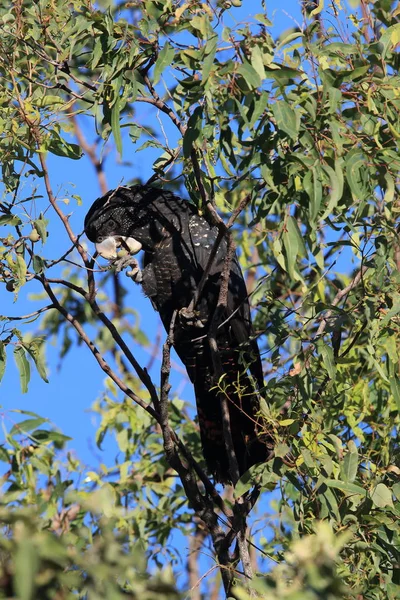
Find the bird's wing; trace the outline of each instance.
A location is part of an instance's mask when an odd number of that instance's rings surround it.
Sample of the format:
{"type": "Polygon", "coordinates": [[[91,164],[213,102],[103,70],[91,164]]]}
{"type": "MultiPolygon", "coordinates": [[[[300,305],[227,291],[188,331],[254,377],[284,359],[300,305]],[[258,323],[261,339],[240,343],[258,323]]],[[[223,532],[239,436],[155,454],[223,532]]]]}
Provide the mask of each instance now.
{"type": "MultiPolygon", "coordinates": [[[[221,321],[229,319],[221,334],[225,343],[227,334],[235,342],[235,346],[243,345],[244,359],[246,363],[250,364],[250,370],[258,385],[263,387],[263,378],[261,362],[257,343],[254,339],[250,339],[253,333],[246,286],[236,254],[232,260],[226,310],[221,321]]],[[[200,215],[192,215],[189,221],[190,240],[193,248],[193,253],[198,266],[203,271],[207,266],[209,257],[218,235],[218,229],[209,225],[200,215]]],[[[220,286],[220,280],[226,254],[226,241],[222,240],[210,270],[209,278],[199,302],[199,308],[201,315],[207,313],[211,319],[210,311],[215,308],[218,298],[220,286]]]]}

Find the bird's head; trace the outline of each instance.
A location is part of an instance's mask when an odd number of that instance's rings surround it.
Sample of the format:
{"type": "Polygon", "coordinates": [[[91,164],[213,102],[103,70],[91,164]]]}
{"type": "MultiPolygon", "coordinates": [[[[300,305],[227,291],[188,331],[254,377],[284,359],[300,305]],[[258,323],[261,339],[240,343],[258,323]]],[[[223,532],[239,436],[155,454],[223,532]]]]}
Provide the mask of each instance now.
{"type": "Polygon", "coordinates": [[[131,187],[121,187],[111,191],[94,202],[87,214],[84,222],[85,232],[90,241],[94,242],[99,255],[109,259],[116,258],[118,246],[124,246],[132,255],[143,249],[151,252],[156,244],[163,236],[168,221],[165,216],[167,203],[176,202],[173,195],[153,187],[136,185],[131,187]]]}

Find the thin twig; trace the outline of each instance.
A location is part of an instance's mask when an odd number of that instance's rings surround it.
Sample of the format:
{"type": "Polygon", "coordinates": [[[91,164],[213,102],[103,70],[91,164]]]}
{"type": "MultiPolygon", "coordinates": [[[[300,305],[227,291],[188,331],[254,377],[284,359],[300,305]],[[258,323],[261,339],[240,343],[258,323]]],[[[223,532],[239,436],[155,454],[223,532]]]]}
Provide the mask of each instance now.
{"type": "MultiPolygon", "coordinates": [[[[337,306],[342,299],[346,295],[359,284],[369,267],[364,265],[358,272],[351,282],[344,288],[337,293],[330,305],[334,307],[337,306]]],[[[323,334],[327,325],[328,321],[332,314],[334,310],[330,309],[323,318],[319,326],[315,335],[315,338],[317,338],[323,334]]]]}
{"type": "Polygon", "coordinates": [[[160,416],[151,405],[147,404],[120,379],[114,372],[94,344],[89,338],[77,319],[72,315],[60,304],[51,287],[45,277],[38,277],[54,306],[75,329],[84,343],[86,344],[101,368],[116,384],[120,388],[122,392],[128,396],[137,404],[147,412],[158,422],[160,421],[160,416]]]}
{"type": "Polygon", "coordinates": [[[11,321],[29,319],[39,315],[46,311],[56,308],[53,303],[48,305],[34,312],[27,315],[19,316],[9,316],[1,315],[2,319],[8,320],[11,321]]]}

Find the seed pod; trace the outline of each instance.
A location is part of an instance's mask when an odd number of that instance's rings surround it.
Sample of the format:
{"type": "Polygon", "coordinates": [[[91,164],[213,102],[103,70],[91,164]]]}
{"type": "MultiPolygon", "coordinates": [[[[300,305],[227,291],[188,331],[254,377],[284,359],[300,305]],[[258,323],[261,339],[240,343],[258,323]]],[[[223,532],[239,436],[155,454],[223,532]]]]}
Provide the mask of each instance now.
{"type": "Polygon", "coordinates": [[[40,240],[40,236],[38,232],[35,228],[33,228],[28,237],[34,243],[40,240]]]}

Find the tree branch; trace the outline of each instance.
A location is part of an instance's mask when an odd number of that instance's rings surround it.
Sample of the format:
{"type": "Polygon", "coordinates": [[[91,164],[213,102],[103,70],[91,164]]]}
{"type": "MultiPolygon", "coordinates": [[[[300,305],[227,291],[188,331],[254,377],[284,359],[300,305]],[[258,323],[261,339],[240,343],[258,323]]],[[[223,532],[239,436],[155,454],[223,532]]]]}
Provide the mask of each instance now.
{"type": "Polygon", "coordinates": [[[52,302],[54,306],[75,329],[84,343],[86,344],[101,368],[116,384],[120,388],[122,392],[128,396],[137,404],[147,412],[158,422],[160,421],[160,416],[152,406],[147,404],[120,379],[114,372],[94,344],[88,337],[78,320],[65,309],[59,302],[46,278],[42,276],[38,278],[52,302]]]}

